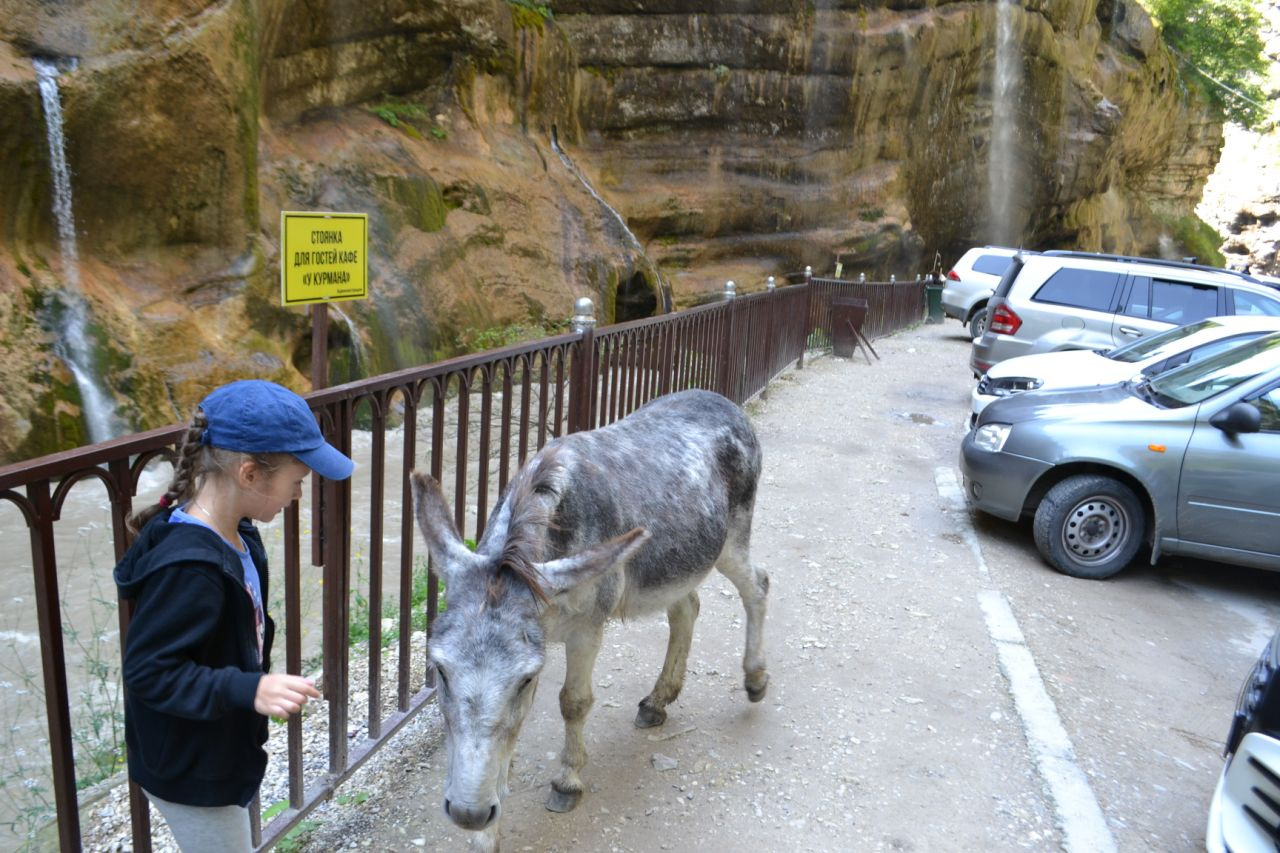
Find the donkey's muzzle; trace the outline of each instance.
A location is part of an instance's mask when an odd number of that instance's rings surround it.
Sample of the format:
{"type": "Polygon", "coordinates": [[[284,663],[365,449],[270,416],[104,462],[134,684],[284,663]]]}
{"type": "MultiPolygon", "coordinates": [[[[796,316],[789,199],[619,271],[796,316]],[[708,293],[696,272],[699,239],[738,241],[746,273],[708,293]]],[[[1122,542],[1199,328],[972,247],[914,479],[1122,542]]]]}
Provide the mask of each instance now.
{"type": "Polygon", "coordinates": [[[444,809],[448,817],[459,827],[470,830],[483,830],[496,820],[499,806],[496,802],[485,804],[465,804],[452,802],[447,797],[444,802],[444,809]]]}

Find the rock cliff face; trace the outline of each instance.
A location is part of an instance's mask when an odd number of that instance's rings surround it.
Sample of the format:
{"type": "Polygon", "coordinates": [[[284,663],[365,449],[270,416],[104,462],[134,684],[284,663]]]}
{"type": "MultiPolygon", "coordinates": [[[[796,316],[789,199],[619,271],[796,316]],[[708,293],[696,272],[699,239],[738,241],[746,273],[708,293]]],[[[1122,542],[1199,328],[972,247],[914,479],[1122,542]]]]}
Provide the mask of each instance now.
{"type": "Polygon", "coordinates": [[[150,0],[134,4],[0,0],[0,269],[0,460],[83,442],[82,395],[65,356],[66,316],[78,299],[87,304],[92,363],[126,427],[149,427],[180,420],[207,389],[234,376],[265,376],[305,390],[311,328],[304,312],[279,307],[279,226],[281,210],[361,211],[370,214],[370,300],[343,304],[330,329],[333,380],[340,381],[552,329],[566,319],[576,296],[591,295],[603,320],[624,319],[699,300],[731,277],[751,291],[768,275],[799,268],[912,274],[984,240],[1141,253],[1176,245],[1218,154],[1221,128],[1181,80],[1146,16],[1129,0],[1022,0],[1018,2],[772,0],[556,0],[553,17],[517,0],[150,0]],[[56,58],[80,259],[77,277],[60,261],[45,118],[32,65],[34,57],[56,58]],[[626,222],[598,201],[579,174],[626,222]]]}

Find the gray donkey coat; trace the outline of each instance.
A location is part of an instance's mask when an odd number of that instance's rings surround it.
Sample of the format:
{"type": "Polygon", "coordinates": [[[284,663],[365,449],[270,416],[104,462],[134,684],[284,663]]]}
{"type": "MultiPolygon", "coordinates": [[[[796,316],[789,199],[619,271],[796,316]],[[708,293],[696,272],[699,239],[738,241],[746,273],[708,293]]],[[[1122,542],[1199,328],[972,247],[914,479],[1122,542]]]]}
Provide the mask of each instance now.
{"type": "Polygon", "coordinates": [[[748,546],[762,455],[754,431],[740,408],[719,394],[694,389],[657,398],[621,421],[596,430],[571,434],[550,442],[516,475],[493,513],[474,554],[463,545],[437,483],[415,471],[413,485],[419,523],[437,572],[446,583],[448,607],[436,620],[429,645],[446,726],[449,761],[443,808],[458,826],[483,832],[473,840],[483,849],[497,850],[499,812],[516,738],[532,700],[548,641],[566,646],[566,679],[559,696],[566,741],[547,807],[564,812],[576,806],[584,789],[579,773],[587,761],[582,725],[593,702],[591,675],[606,620],[665,610],[670,633],[666,657],[653,690],[639,704],[636,726],[660,726],[682,687],[699,600],[696,590],[714,566],[735,584],[746,609],[745,690],[751,702],[762,700],[767,686],[762,631],[769,578],[749,563],[748,546]]]}

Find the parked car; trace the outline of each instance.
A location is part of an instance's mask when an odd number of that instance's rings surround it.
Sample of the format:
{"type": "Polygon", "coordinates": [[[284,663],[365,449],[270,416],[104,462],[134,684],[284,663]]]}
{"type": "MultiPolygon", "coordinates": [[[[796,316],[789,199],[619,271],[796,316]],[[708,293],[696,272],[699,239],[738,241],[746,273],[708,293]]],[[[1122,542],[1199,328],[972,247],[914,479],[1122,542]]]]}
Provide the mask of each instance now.
{"type": "Polygon", "coordinates": [[[1083,578],[1108,578],[1132,562],[1143,543],[1150,544],[1152,563],[1163,555],[1184,555],[1280,571],[1280,416],[1280,334],[1276,332],[1150,378],[1099,387],[1026,392],[988,404],[962,442],[961,463],[967,497],[978,510],[1013,521],[1031,515],[1036,546],[1048,563],[1061,572],[1083,578]]]}
{"type": "Polygon", "coordinates": [[[1280,631],[1277,631],[1266,645],[1243,683],[1225,742],[1225,762],[1212,798],[1206,831],[1206,850],[1210,853],[1249,853],[1253,851],[1275,851],[1280,831],[1280,749],[1280,678],[1276,678],[1280,663],[1280,631]]]}
{"type": "Polygon", "coordinates": [[[1181,365],[1208,357],[1238,344],[1268,333],[1280,332],[1280,317],[1260,316],[1229,316],[1212,318],[1169,329],[1115,348],[1095,350],[1067,350],[1019,356],[1001,362],[985,373],[971,393],[971,425],[986,405],[995,400],[1028,390],[1107,385],[1139,376],[1152,376],[1181,365]]]}
{"type": "Polygon", "coordinates": [[[974,247],[966,251],[946,275],[947,281],[941,295],[941,303],[945,316],[958,320],[969,327],[970,338],[978,338],[985,332],[988,301],[1002,277],[1017,249],[995,246],[974,247]]]}
{"type": "Polygon", "coordinates": [[[1118,346],[1159,331],[1216,315],[1280,315],[1280,289],[1244,273],[1179,262],[1065,251],[1016,255],[988,303],[988,326],[982,337],[974,341],[969,364],[977,377],[1006,359],[1036,351],[1108,348],[1118,346]]]}

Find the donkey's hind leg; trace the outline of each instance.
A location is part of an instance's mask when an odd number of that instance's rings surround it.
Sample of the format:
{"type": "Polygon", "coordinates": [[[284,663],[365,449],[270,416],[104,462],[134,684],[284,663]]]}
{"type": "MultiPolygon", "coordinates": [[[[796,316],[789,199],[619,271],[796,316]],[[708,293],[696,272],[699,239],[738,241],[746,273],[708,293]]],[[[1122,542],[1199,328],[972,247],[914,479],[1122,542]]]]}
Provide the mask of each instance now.
{"type": "Polygon", "coordinates": [[[658,726],[665,722],[667,716],[665,707],[677,698],[683,686],[692,639],[693,627],[701,606],[696,589],[678,600],[668,608],[669,641],[665,659],[660,675],[651,693],[640,702],[635,722],[635,727],[642,728],[658,726]]]}
{"type": "Polygon", "coordinates": [[[717,569],[735,585],[742,599],[746,614],[746,636],[743,663],[745,688],[750,701],[757,702],[763,700],[769,680],[763,646],[763,627],[769,583],[768,575],[764,570],[753,566],[749,558],[749,519],[738,531],[732,531],[716,565],[717,569]]]}

